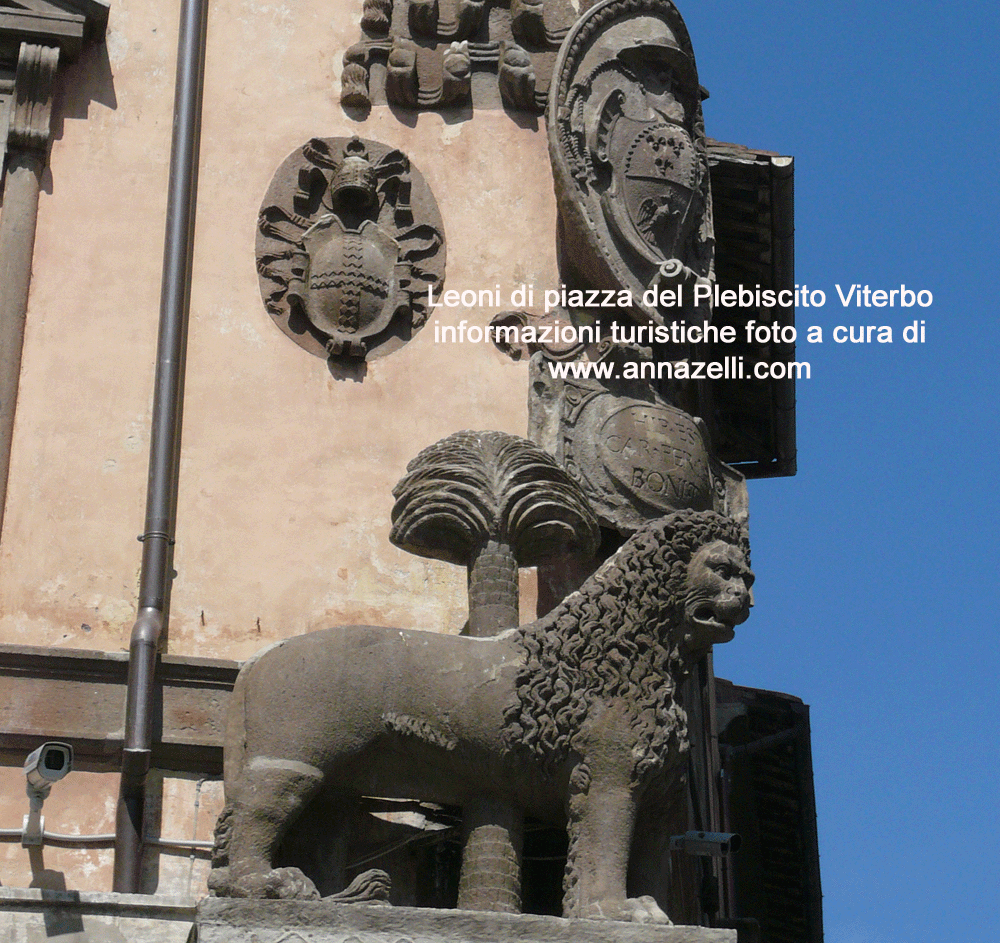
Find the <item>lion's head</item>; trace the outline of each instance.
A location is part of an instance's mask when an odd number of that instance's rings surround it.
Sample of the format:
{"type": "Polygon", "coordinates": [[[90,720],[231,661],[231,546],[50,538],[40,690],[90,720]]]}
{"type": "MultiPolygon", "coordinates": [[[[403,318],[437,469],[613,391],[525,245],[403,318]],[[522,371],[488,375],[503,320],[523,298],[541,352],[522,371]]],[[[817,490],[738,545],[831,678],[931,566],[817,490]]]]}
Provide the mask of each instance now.
{"type": "Polygon", "coordinates": [[[754,577],[742,548],[719,538],[700,547],[691,558],[687,566],[682,626],[679,641],[682,654],[691,657],[704,653],[714,644],[730,641],[735,636],[735,626],[745,621],[753,604],[752,587],[754,577]]]}
{"type": "Polygon", "coordinates": [[[573,747],[573,739],[594,700],[612,698],[626,701],[636,719],[633,727],[642,756],[636,775],[661,764],[672,737],[686,734],[686,718],[674,696],[677,683],[713,643],[731,640],[735,626],[746,620],[752,600],[748,542],[743,526],[712,511],[679,511],[653,522],[634,534],[584,585],[547,616],[521,629],[526,661],[517,678],[517,702],[506,711],[506,733],[511,746],[527,748],[549,765],[561,761],[573,747]]]}

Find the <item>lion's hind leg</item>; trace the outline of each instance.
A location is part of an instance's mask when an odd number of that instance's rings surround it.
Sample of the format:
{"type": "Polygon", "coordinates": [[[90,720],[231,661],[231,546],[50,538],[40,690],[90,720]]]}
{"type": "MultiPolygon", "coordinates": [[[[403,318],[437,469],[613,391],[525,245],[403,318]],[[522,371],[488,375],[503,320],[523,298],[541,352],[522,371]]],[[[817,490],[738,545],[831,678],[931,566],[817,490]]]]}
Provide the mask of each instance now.
{"type": "Polygon", "coordinates": [[[287,830],[322,786],[324,776],[321,770],[299,761],[268,757],[255,757],[245,766],[231,790],[233,794],[227,806],[227,866],[214,871],[210,879],[210,889],[218,896],[273,898],[319,899],[320,895],[312,881],[297,868],[272,868],[274,856],[287,830]]]}
{"type": "MultiPolygon", "coordinates": [[[[330,785],[324,785],[309,802],[307,807],[285,834],[273,862],[278,867],[291,866],[300,868],[311,877],[321,895],[326,898],[342,894],[348,885],[349,852],[352,848],[354,834],[363,816],[360,806],[360,796],[330,785]]],[[[327,778],[335,781],[335,775],[327,778]]]]}

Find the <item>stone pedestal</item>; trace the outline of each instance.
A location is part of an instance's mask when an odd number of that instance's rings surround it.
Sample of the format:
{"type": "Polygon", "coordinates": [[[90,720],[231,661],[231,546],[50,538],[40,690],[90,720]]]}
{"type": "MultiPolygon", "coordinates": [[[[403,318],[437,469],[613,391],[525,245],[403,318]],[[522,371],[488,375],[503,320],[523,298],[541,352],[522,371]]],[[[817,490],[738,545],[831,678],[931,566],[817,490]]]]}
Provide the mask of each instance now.
{"type": "Polygon", "coordinates": [[[210,899],[200,902],[196,922],[198,943],[736,943],[736,931],[685,926],[663,926],[605,921],[569,920],[554,917],[399,907],[287,901],[210,899]]]}
{"type": "Polygon", "coordinates": [[[46,943],[51,940],[69,943],[184,943],[190,939],[196,903],[193,898],[39,889],[2,888],[0,892],[0,939],[5,943],[46,943]]]}

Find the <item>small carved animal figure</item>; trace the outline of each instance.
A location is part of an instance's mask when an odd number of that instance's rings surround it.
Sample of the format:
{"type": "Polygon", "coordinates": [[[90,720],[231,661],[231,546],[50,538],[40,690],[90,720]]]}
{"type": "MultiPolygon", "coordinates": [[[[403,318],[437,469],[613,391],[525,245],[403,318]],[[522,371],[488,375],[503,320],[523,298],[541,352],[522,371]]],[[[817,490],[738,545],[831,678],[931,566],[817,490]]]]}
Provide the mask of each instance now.
{"type": "Polygon", "coordinates": [[[315,886],[298,868],[273,869],[273,859],[288,827],[321,788],[343,810],[365,795],[413,798],[466,807],[494,803],[568,828],[569,850],[564,886],[564,916],[670,922],[651,895],[663,888],[658,868],[669,829],[648,827],[642,803],[663,806],[662,793],[683,774],[687,719],[675,696],[679,680],[714,643],[730,640],[752,604],[747,540],[741,526],[713,512],[681,511],[642,528],[579,589],[543,619],[486,639],[366,626],[339,627],[290,639],[261,652],[243,666],[234,689],[225,750],[226,806],[217,829],[216,867],[208,883],[216,895],[245,897],[317,897],[315,886]]]}

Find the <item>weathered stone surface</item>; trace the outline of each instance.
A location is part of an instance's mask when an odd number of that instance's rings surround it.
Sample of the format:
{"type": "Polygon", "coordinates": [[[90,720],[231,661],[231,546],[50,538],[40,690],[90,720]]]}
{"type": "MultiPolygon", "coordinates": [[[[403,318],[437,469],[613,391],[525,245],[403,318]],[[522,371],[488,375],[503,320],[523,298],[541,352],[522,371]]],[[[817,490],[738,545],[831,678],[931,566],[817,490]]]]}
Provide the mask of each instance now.
{"type": "Polygon", "coordinates": [[[552,917],[392,907],[350,907],[322,902],[258,901],[234,901],[207,899],[199,903],[197,919],[198,943],[316,943],[736,943],[736,930],[584,920],[569,920],[552,917]]]}
{"type": "Polygon", "coordinates": [[[278,169],[265,197],[258,220],[257,261],[264,304],[282,330],[305,349],[320,356],[360,361],[392,352],[408,341],[426,322],[428,289],[439,290],[444,276],[445,254],[443,227],[434,197],[425,181],[403,152],[379,143],[355,138],[313,139],[292,154],[278,169]]]}
{"type": "Polygon", "coordinates": [[[748,516],[746,482],[740,473],[712,457],[704,423],[668,403],[644,381],[607,381],[554,378],[540,352],[533,357],[529,398],[529,417],[532,439],[552,454],[581,485],[602,524],[627,535],[653,517],[676,509],[713,510],[746,524],[748,516]]]}
{"type": "MultiPolygon", "coordinates": [[[[222,897],[317,898],[302,861],[274,867],[287,829],[313,800],[322,799],[334,838],[325,858],[345,862],[346,823],[360,796],[394,796],[482,810],[495,801],[495,816],[476,813],[474,827],[502,826],[511,834],[511,809],[569,831],[563,915],[666,923],[663,867],[669,835],[686,827],[663,813],[667,797],[682,789],[687,718],[675,695],[680,681],[713,644],[730,640],[752,604],[745,532],[739,524],[711,511],[681,511],[658,520],[635,534],[584,586],[543,619],[492,638],[478,639],[368,626],[346,626],[299,636],[265,650],[245,664],[234,687],[226,747],[226,807],[219,821],[211,889],[222,897]]],[[[507,867],[516,863],[517,850],[502,856],[507,867]]]]}
{"type": "Polygon", "coordinates": [[[192,898],[179,898],[105,893],[24,889],[0,887],[0,925],[3,929],[4,943],[38,943],[52,939],[82,941],[89,943],[186,943],[195,917],[196,901],[192,898]]]}
{"type": "MultiPolygon", "coordinates": [[[[123,710],[128,663],[128,653],[97,653],[67,649],[58,650],[0,644],[0,681],[5,695],[0,704],[0,749],[13,754],[17,762],[44,739],[60,739],[70,742],[78,759],[90,767],[118,769],[121,757],[123,710]]],[[[168,656],[161,657],[156,674],[159,736],[154,748],[153,765],[168,769],[217,773],[221,771],[224,712],[238,669],[237,662],[168,656]]]]}
{"type": "Polygon", "coordinates": [[[559,45],[576,15],[570,0],[514,0],[508,5],[487,4],[482,0],[366,0],[361,20],[363,38],[345,52],[341,100],[346,107],[364,108],[387,101],[400,108],[418,110],[437,108],[494,108],[541,113],[545,108],[552,67],[559,45]]]}

